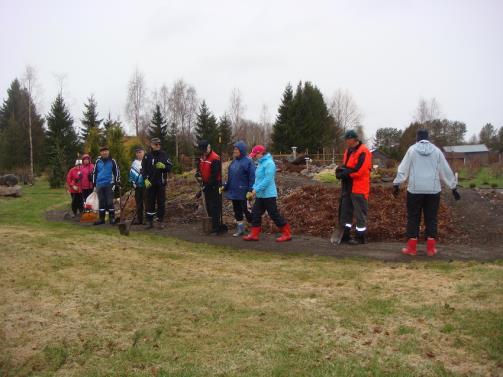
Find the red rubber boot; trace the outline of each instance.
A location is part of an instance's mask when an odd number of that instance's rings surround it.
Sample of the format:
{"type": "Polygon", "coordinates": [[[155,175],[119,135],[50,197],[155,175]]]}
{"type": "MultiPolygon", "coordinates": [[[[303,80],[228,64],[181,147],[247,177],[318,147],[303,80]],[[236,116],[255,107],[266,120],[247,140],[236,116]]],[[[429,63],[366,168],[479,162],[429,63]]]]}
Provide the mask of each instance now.
{"type": "Polygon", "coordinates": [[[433,238],[427,238],[427,255],[431,257],[437,254],[436,244],[436,240],[433,238]]]}
{"type": "Polygon", "coordinates": [[[291,225],[287,224],[280,228],[282,235],[276,239],[276,242],[285,242],[291,240],[291,231],[290,226],[291,225]]]}
{"type": "Polygon", "coordinates": [[[407,246],[402,249],[402,253],[407,255],[416,256],[417,252],[417,239],[409,239],[406,245],[407,246]]]}
{"type": "Polygon", "coordinates": [[[243,240],[248,241],[258,241],[259,239],[259,235],[261,231],[261,227],[251,227],[250,229],[250,233],[246,236],[242,237],[243,240]]]}

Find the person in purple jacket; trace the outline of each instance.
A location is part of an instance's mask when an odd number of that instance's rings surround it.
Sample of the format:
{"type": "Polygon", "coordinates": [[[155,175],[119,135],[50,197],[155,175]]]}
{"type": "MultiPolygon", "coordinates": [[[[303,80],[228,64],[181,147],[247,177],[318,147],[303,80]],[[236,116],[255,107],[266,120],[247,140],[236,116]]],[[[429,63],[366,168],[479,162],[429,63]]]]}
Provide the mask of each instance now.
{"type": "Polygon", "coordinates": [[[247,156],[247,145],[244,141],[239,141],[234,144],[233,156],[233,160],[228,168],[227,182],[223,186],[221,190],[225,192],[225,197],[232,201],[235,219],[237,224],[237,229],[233,236],[237,237],[245,234],[245,227],[244,218],[251,224],[251,214],[247,207],[246,195],[253,190],[253,186],[255,179],[255,165],[251,158],[247,156]]]}

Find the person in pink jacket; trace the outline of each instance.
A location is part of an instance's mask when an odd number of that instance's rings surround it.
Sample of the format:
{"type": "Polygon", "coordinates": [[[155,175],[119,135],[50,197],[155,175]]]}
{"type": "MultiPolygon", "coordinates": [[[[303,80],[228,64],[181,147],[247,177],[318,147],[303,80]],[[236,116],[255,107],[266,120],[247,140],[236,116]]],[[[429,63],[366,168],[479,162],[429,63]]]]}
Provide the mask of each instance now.
{"type": "Polygon", "coordinates": [[[78,212],[83,213],[83,204],[81,184],[82,178],[82,174],[81,167],[82,161],[76,159],[75,166],[70,169],[66,177],[66,181],[71,198],[72,218],[76,217],[78,212]]]}
{"type": "Polygon", "coordinates": [[[82,198],[84,203],[87,198],[93,191],[94,187],[92,181],[92,174],[94,169],[94,165],[91,161],[91,157],[87,154],[82,155],[82,164],[81,168],[82,176],[81,180],[82,198]]]}

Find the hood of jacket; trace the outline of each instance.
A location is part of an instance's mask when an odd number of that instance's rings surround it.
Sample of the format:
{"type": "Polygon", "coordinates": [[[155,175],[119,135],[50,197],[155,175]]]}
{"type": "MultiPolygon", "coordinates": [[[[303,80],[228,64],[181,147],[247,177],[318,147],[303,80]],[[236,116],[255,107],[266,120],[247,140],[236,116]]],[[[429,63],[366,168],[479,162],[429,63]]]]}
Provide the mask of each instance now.
{"type": "Polygon", "coordinates": [[[242,155],[238,158],[242,158],[246,156],[247,154],[247,144],[243,141],[237,141],[233,146],[236,148],[238,148],[241,154],[242,155]]]}
{"type": "Polygon", "coordinates": [[[426,140],[421,140],[415,144],[415,148],[414,148],[417,153],[424,156],[428,156],[435,150],[435,146],[428,141],[426,140]]]}
{"type": "Polygon", "coordinates": [[[268,162],[266,161],[272,160],[272,155],[270,153],[266,153],[263,157],[258,160],[259,163],[268,162]]]}

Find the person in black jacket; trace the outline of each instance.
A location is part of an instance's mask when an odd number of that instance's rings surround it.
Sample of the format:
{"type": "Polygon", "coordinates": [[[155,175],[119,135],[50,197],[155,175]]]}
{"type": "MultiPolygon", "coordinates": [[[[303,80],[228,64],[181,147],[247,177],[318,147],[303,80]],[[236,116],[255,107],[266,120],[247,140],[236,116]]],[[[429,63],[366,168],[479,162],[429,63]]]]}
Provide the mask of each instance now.
{"type": "Polygon", "coordinates": [[[172,164],[165,151],[161,150],[160,138],[153,138],[151,141],[151,152],[146,155],[142,162],[142,173],[146,190],[147,202],[146,210],[147,224],[147,229],[153,228],[153,221],[155,214],[162,229],[163,223],[165,211],[165,193],[167,181],[167,174],[172,170],[172,164]]]}

